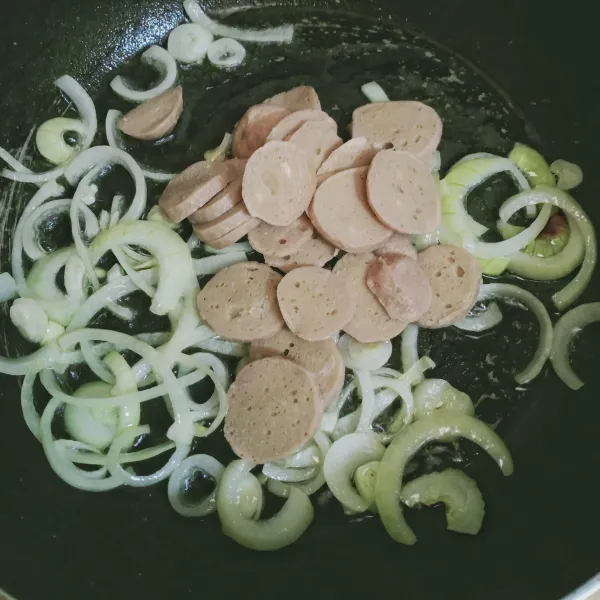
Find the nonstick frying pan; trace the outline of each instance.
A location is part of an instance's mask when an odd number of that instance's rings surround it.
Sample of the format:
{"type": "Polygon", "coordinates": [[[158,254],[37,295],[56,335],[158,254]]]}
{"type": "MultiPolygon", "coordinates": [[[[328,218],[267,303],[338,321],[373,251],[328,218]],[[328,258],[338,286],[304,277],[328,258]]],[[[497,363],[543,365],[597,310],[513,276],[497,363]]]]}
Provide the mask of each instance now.
{"type": "MultiPolygon", "coordinates": [[[[57,478],[47,464],[40,447],[26,429],[20,413],[18,381],[1,377],[0,448],[2,491],[0,498],[0,586],[21,600],[61,599],[237,597],[370,597],[556,600],[595,573],[600,565],[597,468],[599,464],[596,329],[592,325],[572,355],[587,385],[577,393],[571,392],[547,369],[529,390],[515,392],[507,372],[526,355],[536,328],[520,338],[497,336],[474,346],[472,340],[423,338],[442,366],[439,373],[477,396],[492,388],[492,383],[476,383],[483,370],[480,356],[491,355],[500,365],[495,399],[481,405],[484,419],[497,424],[515,459],[516,474],[504,480],[490,468],[485,457],[472,456],[467,461],[486,498],[487,516],[482,534],[472,539],[444,531],[443,512],[436,509],[412,516],[420,542],[412,548],[392,543],[375,518],[349,520],[333,505],[320,508],[308,533],[293,547],[268,556],[244,550],[221,535],[217,519],[202,521],[180,518],[169,507],[164,489],[124,489],[102,495],[73,490],[57,478]]],[[[299,82],[316,85],[326,106],[346,126],[351,109],[363,102],[358,90],[361,83],[377,78],[394,97],[426,99],[443,113],[447,138],[442,149],[444,165],[473,150],[507,151],[515,140],[531,143],[550,157],[564,157],[581,165],[587,179],[576,195],[598,226],[600,221],[597,193],[597,137],[600,131],[594,58],[598,53],[591,6],[581,0],[566,2],[529,0],[422,0],[418,2],[339,0],[243,2],[245,6],[266,8],[231,15],[237,23],[300,22],[300,44],[286,49],[254,49],[247,76],[188,79],[194,106],[187,132],[171,149],[150,157],[166,168],[181,166],[214,145],[251,103],[299,82]]],[[[97,98],[102,111],[108,108],[107,75],[144,47],[161,41],[184,16],[179,0],[91,0],[22,0],[5,5],[0,26],[0,146],[17,147],[32,126],[50,117],[56,94],[51,81],[66,72],[79,79],[97,98]]],[[[2,267],[6,269],[11,230],[19,209],[18,194],[11,202],[1,181],[2,267]]],[[[20,349],[2,308],[3,354],[14,353],[20,349]]],[[[236,8],[238,2],[205,2],[207,9],[236,8]]],[[[597,277],[583,300],[599,299],[600,288],[597,277]]],[[[551,286],[536,286],[539,296],[546,299],[551,286]]],[[[521,315],[507,312],[508,326],[521,315]]]]}

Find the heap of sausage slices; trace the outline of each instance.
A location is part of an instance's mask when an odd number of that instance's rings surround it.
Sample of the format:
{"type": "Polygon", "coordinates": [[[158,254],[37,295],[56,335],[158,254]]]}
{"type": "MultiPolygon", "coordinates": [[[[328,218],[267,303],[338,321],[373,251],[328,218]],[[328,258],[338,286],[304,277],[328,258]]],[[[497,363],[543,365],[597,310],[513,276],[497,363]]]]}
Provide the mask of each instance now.
{"type": "Polygon", "coordinates": [[[233,136],[233,159],[216,163],[198,162],[180,174],[166,187],[159,204],[173,223],[189,218],[198,237],[215,248],[224,248],[248,235],[250,245],[264,256],[265,264],[250,262],[223,268],[202,290],[196,300],[200,316],[223,338],[251,343],[249,364],[243,368],[230,388],[225,434],[234,451],[242,458],[261,464],[289,455],[313,436],[329,403],[338,396],[344,381],[344,365],[333,338],[343,330],[363,344],[388,340],[398,336],[411,321],[428,328],[444,327],[465,317],[476,301],[482,276],[477,259],[459,247],[436,245],[418,254],[411,243],[411,235],[433,232],[440,226],[441,206],[438,186],[427,165],[441,140],[442,122],[435,111],[422,103],[409,101],[368,104],[353,113],[352,139],[344,144],[338,135],[336,122],[322,110],[314,88],[300,86],[250,108],[236,126],[233,136]],[[341,252],[345,253],[331,270],[324,266],[341,252]]]}

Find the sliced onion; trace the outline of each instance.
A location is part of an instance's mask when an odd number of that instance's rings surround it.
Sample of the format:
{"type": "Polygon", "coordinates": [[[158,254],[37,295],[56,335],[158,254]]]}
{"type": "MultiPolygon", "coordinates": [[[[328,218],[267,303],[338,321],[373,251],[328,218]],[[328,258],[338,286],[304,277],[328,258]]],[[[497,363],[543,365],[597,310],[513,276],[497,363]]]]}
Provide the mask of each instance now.
{"type": "Polygon", "coordinates": [[[306,481],[312,478],[316,475],[317,469],[316,467],[307,467],[301,468],[285,467],[275,464],[265,464],[262,470],[263,474],[270,479],[287,483],[298,483],[306,481]]]}
{"type": "Polygon", "coordinates": [[[242,358],[248,355],[248,344],[219,339],[206,339],[194,343],[193,346],[206,351],[224,355],[242,358]]]}
{"type": "Polygon", "coordinates": [[[337,344],[342,356],[345,367],[352,369],[359,369],[369,371],[375,370],[384,366],[390,358],[393,350],[391,341],[365,344],[359,342],[347,334],[343,334],[337,344]]]}
{"type": "Polygon", "coordinates": [[[419,361],[418,348],[418,326],[414,324],[409,324],[403,332],[401,340],[401,352],[402,368],[405,373],[415,364],[419,361]]]}
{"type": "Polygon", "coordinates": [[[229,252],[229,253],[202,258],[193,260],[196,273],[198,276],[214,274],[227,267],[236,264],[247,261],[247,255],[243,252],[229,252]]]}
{"type": "Polygon", "coordinates": [[[273,28],[267,28],[259,30],[249,29],[242,29],[234,27],[225,26],[210,19],[202,9],[196,0],[184,0],[184,8],[188,16],[192,22],[200,24],[216,36],[225,37],[251,42],[276,43],[288,43],[292,41],[294,33],[294,27],[289,25],[273,28]]]}
{"type": "Polygon", "coordinates": [[[126,274],[135,285],[139,289],[145,293],[148,297],[152,298],[156,295],[156,290],[152,285],[148,284],[146,279],[142,274],[135,271],[129,260],[125,255],[121,248],[115,246],[112,248],[112,252],[126,274]]]}
{"type": "Polygon", "coordinates": [[[415,408],[413,395],[410,388],[410,384],[406,383],[402,378],[385,377],[377,376],[379,377],[373,377],[373,385],[375,389],[387,389],[392,390],[403,400],[402,419],[404,425],[408,425],[413,421],[414,417],[415,408]]]}
{"type": "Polygon", "coordinates": [[[18,290],[17,285],[15,280],[11,274],[6,272],[2,272],[4,273],[0,273],[0,302],[6,302],[15,298],[18,294],[18,290]]]}
{"type": "Polygon", "coordinates": [[[220,68],[234,68],[242,64],[246,55],[246,51],[243,45],[234,39],[224,37],[212,42],[208,48],[207,53],[207,57],[212,64],[220,68]]]}
{"type": "Polygon", "coordinates": [[[389,102],[389,97],[380,85],[376,82],[372,81],[361,86],[361,90],[370,103],[389,102]]]}
{"type": "Polygon", "coordinates": [[[374,390],[374,386],[372,378],[368,371],[360,370],[354,370],[355,377],[358,384],[358,388],[361,399],[360,417],[357,429],[360,432],[370,431],[372,419],[375,418],[373,412],[375,407],[374,390]]]}
{"type": "Polygon", "coordinates": [[[492,302],[485,310],[474,315],[467,317],[461,321],[453,324],[455,327],[461,330],[471,332],[480,332],[489,330],[499,324],[502,320],[503,316],[501,311],[496,302],[492,302]]]}
{"type": "Polygon", "coordinates": [[[557,186],[563,190],[569,190],[577,187],[583,182],[583,171],[578,165],[561,159],[559,159],[550,164],[550,170],[557,179],[557,186]]]}
{"type": "Polygon", "coordinates": [[[88,131],[86,126],[81,120],[60,117],[48,120],[38,128],[36,136],[36,146],[41,155],[47,160],[53,164],[58,165],[63,165],[73,158],[80,150],[64,141],[67,133],[73,132],[82,136],[88,131]]]}
{"type": "Polygon", "coordinates": [[[31,369],[26,373],[21,386],[21,407],[24,420],[28,428],[39,441],[40,437],[40,416],[35,408],[34,399],[34,385],[38,375],[39,371],[35,369],[31,369]]]}
{"type": "Polygon", "coordinates": [[[125,99],[130,101],[139,103],[144,102],[161,94],[169,90],[175,85],[177,77],[177,65],[175,60],[168,51],[161,47],[153,45],[141,55],[140,59],[142,63],[154,67],[160,74],[162,78],[161,82],[153,88],[143,91],[134,90],[127,85],[123,77],[117,76],[111,81],[110,86],[115,93],[125,99]]]}
{"type": "Polygon", "coordinates": [[[580,389],[585,383],[576,375],[570,364],[569,355],[573,338],[587,326],[592,323],[600,321],[600,303],[588,303],[577,307],[563,315],[555,325],[554,334],[554,339],[550,359],[553,367],[556,373],[567,386],[574,390],[580,389]]]}
{"type": "Polygon", "coordinates": [[[552,322],[547,311],[542,302],[529,292],[517,286],[509,284],[492,283],[483,285],[480,289],[479,300],[484,300],[492,297],[500,298],[504,297],[513,299],[523,304],[533,312],[540,325],[540,334],[538,347],[532,360],[523,371],[514,377],[518,384],[526,384],[535,378],[541,371],[551,352],[553,336],[552,322]]]}
{"type": "Polygon", "coordinates": [[[209,47],[214,38],[211,32],[204,27],[196,23],[185,23],[175,28],[169,35],[167,46],[168,52],[178,61],[189,64],[198,64],[202,63],[209,47]]]}

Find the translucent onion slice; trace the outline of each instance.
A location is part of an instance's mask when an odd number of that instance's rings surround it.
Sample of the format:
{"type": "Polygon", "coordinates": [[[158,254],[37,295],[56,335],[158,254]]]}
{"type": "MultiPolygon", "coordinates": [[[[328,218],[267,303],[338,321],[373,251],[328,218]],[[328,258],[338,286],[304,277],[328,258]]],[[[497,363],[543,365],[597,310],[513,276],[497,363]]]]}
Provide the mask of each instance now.
{"type": "Polygon", "coordinates": [[[237,251],[193,260],[196,273],[199,276],[214,274],[227,267],[236,264],[248,261],[246,253],[237,251]]]}
{"type": "Polygon", "coordinates": [[[285,467],[272,463],[270,464],[265,464],[262,470],[263,474],[270,479],[287,483],[298,483],[306,481],[314,477],[317,471],[317,467],[305,467],[301,468],[289,467],[285,467]]]}
{"type": "Polygon", "coordinates": [[[41,155],[47,160],[53,164],[58,165],[63,165],[73,158],[79,151],[78,147],[68,144],[65,140],[66,133],[75,133],[82,137],[86,132],[87,128],[83,121],[61,117],[48,120],[39,127],[36,134],[36,146],[41,155]]]}
{"type": "Polygon", "coordinates": [[[0,302],[6,302],[15,298],[18,294],[18,288],[15,280],[11,274],[6,272],[2,272],[4,273],[0,273],[0,302]]]}
{"type": "Polygon", "coordinates": [[[117,76],[111,81],[110,86],[115,93],[125,99],[132,102],[142,103],[167,91],[175,85],[177,77],[177,65],[175,60],[171,54],[162,47],[154,45],[144,52],[140,58],[141,62],[156,69],[160,73],[162,80],[154,87],[150,89],[142,91],[135,90],[129,87],[123,77],[117,76]]]}
{"type": "Polygon", "coordinates": [[[409,324],[402,333],[401,338],[401,358],[403,371],[406,372],[415,364],[419,361],[418,348],[418,326],[415,324],[409,324]]]}
{"type": "Polygon", "coordinates": [[[337,344],[346,367],[352,369],[359,369],[368,371],[372,371],[383,367],[389,360],[393,350],[391,341],[365,344],[359,342],[347,334],[343,334],[340,338],[337,344]]]}
{"type": "Polygon", "coordinates": [[[249,345],[244,343],[228,341],[214,338],[216,339],[210,339],[200,340],[193,344],[194,347],[210,352],[227,356],[242,358],[248,355],[249,349],[249,345]]]}
{"type": "Polygon", "coordinates": [[[550,171],[557,177],[557,186],[563,190],[569,190],[577,187],[583,182],[583,171],[578,165],[561,159],[559,159],[550,164],[550,171]]]}
{"type": "Polygon", "coordinates": [[[234,68],[242,64],[246,56],[246,51],[243,45],[235,39],[229,38],[220,38],[210,44],[207,50],[207,57],[212,64],[220,68],[234,68]]]}
{"type": "Polygon", "coordinates": [[[496,302],[491,302],[485,310],[473,315],[467,317],[461,321],[453,324],[456,328],[464,331],[477,333],[486,331],[496,326],[502,321],[503,316],[501,311],[496,302]]]}
{"type": "Polygon", "coordinates": [[[206,55],[208,49],[214,38],[213,34],[204,27],[196,23],[186,23],[177,27],[169,34],[167,46],[168,52],[178,61],[189,64],[198,64],[202,63],[206,55]]]}
{"type": "Polygon", "coordinates": [[[587,303],[579,306],[563,315],[555,325],[554,334],[554,339],[550,359],[553,367],[556,373],[567,386],[574,390],[579,389],[585,384],[576,374],[570,365],[569,354],[573,338],[587,326],[592,323],[600,321],[600,303],[587,303]]]}
{"type": "Polygon", "coordinates": [[[380,85],[376,82],[372,81],[361,86],[361,90],[367,99],[372,103],[385,102],[389,102],[389,97],[380,85]]]}
{"type": "Polygon", "coordinates": [[[359,495],[368,505],[368,511],[377,512],[377,509],[375,499],[376,494],[375,493],[377,474],[379,466],[379,461],[372,461],[358,467],[354,474],[354,483],[359,495]]]}
{"type": "Polygon", "coordinates": [[[445,410],[459,412],[472,416],[476,415],[473,403],[468,395],[455,388],[449,383],[442,379],[426,379],[417,386],[414,391],[415,413],[415,419],[421,419],[431,414],[437,410],[445,410]]]}

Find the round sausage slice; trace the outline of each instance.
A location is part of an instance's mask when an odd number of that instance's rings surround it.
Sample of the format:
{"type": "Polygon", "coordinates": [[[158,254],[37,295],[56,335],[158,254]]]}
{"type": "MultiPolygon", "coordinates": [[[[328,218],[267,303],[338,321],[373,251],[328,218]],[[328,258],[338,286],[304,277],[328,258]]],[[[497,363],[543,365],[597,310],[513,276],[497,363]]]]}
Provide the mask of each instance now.
{"type": "Polygon", "coordinates": [[[362,343],[371,343],[389,340],[399,335],[406,327],[407,321],[392,319],[368,287],[366,281],[368,271],[371,265],[375,261],[375,257],[372,253],[356,254],[348,254],[341,258],[335,266],[333,272],[344,278],[350,286],[350,293],[357,303],[357,308],[351,321],[344,327],[344,331],[362,343]]]}
{"type": "Polygon", "coordinates": [[[242,201],[242,179],[240,178],[230,184],[222,191],[218,194],[204,206],[196,211],[189,217],[189,221],[194,224],[208,223],[222,216],[242,201]]]}
{"type": "Polygon", "coordinates": [[[284,92],[265,100],[265,104],[270,104],[282,107],[292,112],[308,109],[309,110],[321,110],[321,106],[319,98],[314,88],[309,86],[300,86],[284,92]]]}
{"type": "Polygon", "coordinates": [[[291,113],[284,108],[276,105],[260,104],[251,107],[245,114],[236,126],[233,133],[232,146],[232,151],[234,156],[240,158],[248,158],[259,148],[263,146],[271,130],[285,117],[291,113]]]}
{"type": "Polygon", "coordinates": [[[274,256],[264,255],[265,262],[269,265],[287,273],[297,268],[305,266],[313,266],[322,267],[336,256],[339,252],[339,250],[318,236],[314,236],[306,242],[298,252],[279,258],[274,256]]]}
{"type": "Polygon", "coordinates": [[[429,309],[418,321],[419,326],[429,328],[442,328],[465,318],[475,304],[480,289],[481,279],[481,270],[478,260],[464,249],[449,245],[438,245],[429,247],[418,255],[418,263],[429,279],[433,292],[431,305],[429,309]]]}
{"type": "Polygon", "coordinates": [[[324,340],[336,334],[349,322],[353,315],[356,307],[355,301],[350,294],[345,281],[330,271],[319,267],[301,267],[286,274],[277,288],[277,295],[281,312],[286,323],[290,330],[303,339],[310,341],[324,340]]]}
{"type": "Polygon", "coordinates": [[[433,156],[439,144],[442,134],[442,121],[434,109],[420,102],[412,101],[395,101],[391,102],[374,103],[363,106],[354,111],[352,130],[353,137],[365,137],[379,149],[391,146],[397,149],[406,151],[426,162],[433,156]]]}
{"type": "Polygon", "coordinates": [[[396,231],[408,234],[419,234],[430,233],[438,229],[441,223],[441,202],[438,185],[425,163],[410,154],[393,150],[387,150],[378,153],[371,163],[367,180],[367,195],[369,204],[381,222],[396,231]]]}
{"type": "Polygon", "coordinates": [[[252,218],[243,203],[238,204],[217,219],[208,223],[195,224],[193,227],[194,232],[200,240],[209,243],[223,237],[248,221],[252,218]]]}
{"type": "Polygon", "coordinates": [[[267,266],[253,262],[246,262],[230,266],[217,273],[198,294],[197,303],[199,314],[217,334],[229,339],[241,341],[251,341],[268,337],[273,335],[283,328],[284,324],[277,302],[277,287],[282,277],[267,266]]]}
{"type": "Polygon", "coordinates": [[[402,234],[396,232],[381,246],[374,251],[375,256],[394,255],[403,255],[415,260],[417,259],[417,250],[412,244],[411,236],[406,234],[402,234]]]}
{"type": "Polygon", "coordinates": [[[328,125],[337,132],[337,123],[326,113],[320,110],[301,110],[292,113],[280,121],[272,130],[267,137],[267,141],[280,141],[285,139],[292,134],[308,121],[316,121],[328,125]]]}
{"type": "Polygon", "coordinates": [[[159,200],[159,206],[171,222],[179,223],[207,203],[226,187],[230,183],[242,175],[246,161],[235,159],[227,161],[210,163],[205,161],[194,164],[175,177],[166,187],[159,200]]]}
{"type": "Polygon", "coordinates": [[[210,242],[210,246],[215,249],[223,249],[237,242],[243,238],[262,223],[260,219],[252,218],[222,237],[219,238],[210,242]]]}
{"type": "Polygon", "coordinates": [[[347,252],[358,253],[370,251],[378,247],[392,236],[392,231],[381,223],[373,213],[367,201],[366,187],[367,167],[361,167],[337,173],[320,185],[309,208],[308,214],[314,226],[324,238],[337,247],[347,252]]]}
{"type": "Polygon", "coordinates": [[[318,387],[309,371],[292,361],[277,357],[272,357],[252,362],[242,369],[228,391],[228,408],[224,430],[225,436],[234,451],[240,458],[260,464],[271,462],[290,455],[310,439],[316,431],[322,415],[321,400],[318,387]]]}
{"type": "Polygon", "coordinates": [[[337,134],[337,127],[333,128],[329,123],[322,121],[309,121],[300,126],[301,127],[285,139],[292,143],[305,150],[310,160],[315,173],[325,160],[334,150],[342,145],[342,140],[337,134]]]}
{"type": "Polygon", "coordinates": [[[167,91],[145,102],[127,113],[118,121],[117,125],[120,130],[133,138],[149,141],[157,140],[171,133],[179,120],[183,110],[183,90],[181,86],[174,89],[167,91]]]}
{"type": "Polygon", "coordinates": [[[367,285],[385,309],[391,318],[409,322],[417,321],[430,308],[432,297],[432,290],[427,276],[415,260],[404,256],[387,255],[377,259],[370,265],[367,275],[367,285]]]}
{"type": "Polygon", "coordinates": [[[249,160],[244,173],[242,193],[245,204],[251,215],[275,226],[288,226],[301,216],[308,207],[316,189],[316,177],[305,152],[290,142],[269,142],[253,154],[249,160]]]}
{"type": "Polygon", "coordinates": [[[335,343],[331,339],[314,342],[310,342],[298,337],[287,329],[283,329],[272,337],[252,343],[250,349],[250,361],[276,356],[286,358],[302,366],[312,374],[319,388],[323,403],[323,407],[327,406],[335,396],[339,395],[339,391],[342,386],[345,373],[341,355],[335,343]],[[340,363],[342,374],[340,384],[340,363]]]}
{"type": "Polygon", "coordinates": [[[332,175],[341,171],[370,165],[374,157],[378,151],[365,137],[357,137],[348,141],[332,152],[321,166],[317,172],[318,182],[320,183],[328,178],[332,175]]]}
{"type": "Polygon", "coordinates": [[[297,252],[311,239],[314,231],[312,224],[305,214],[303,215],[290,225],[285,227],[280,227],[263,223],[249,234],[249,242],[253,249],[265,255],[281,258],[297,252]]]}

